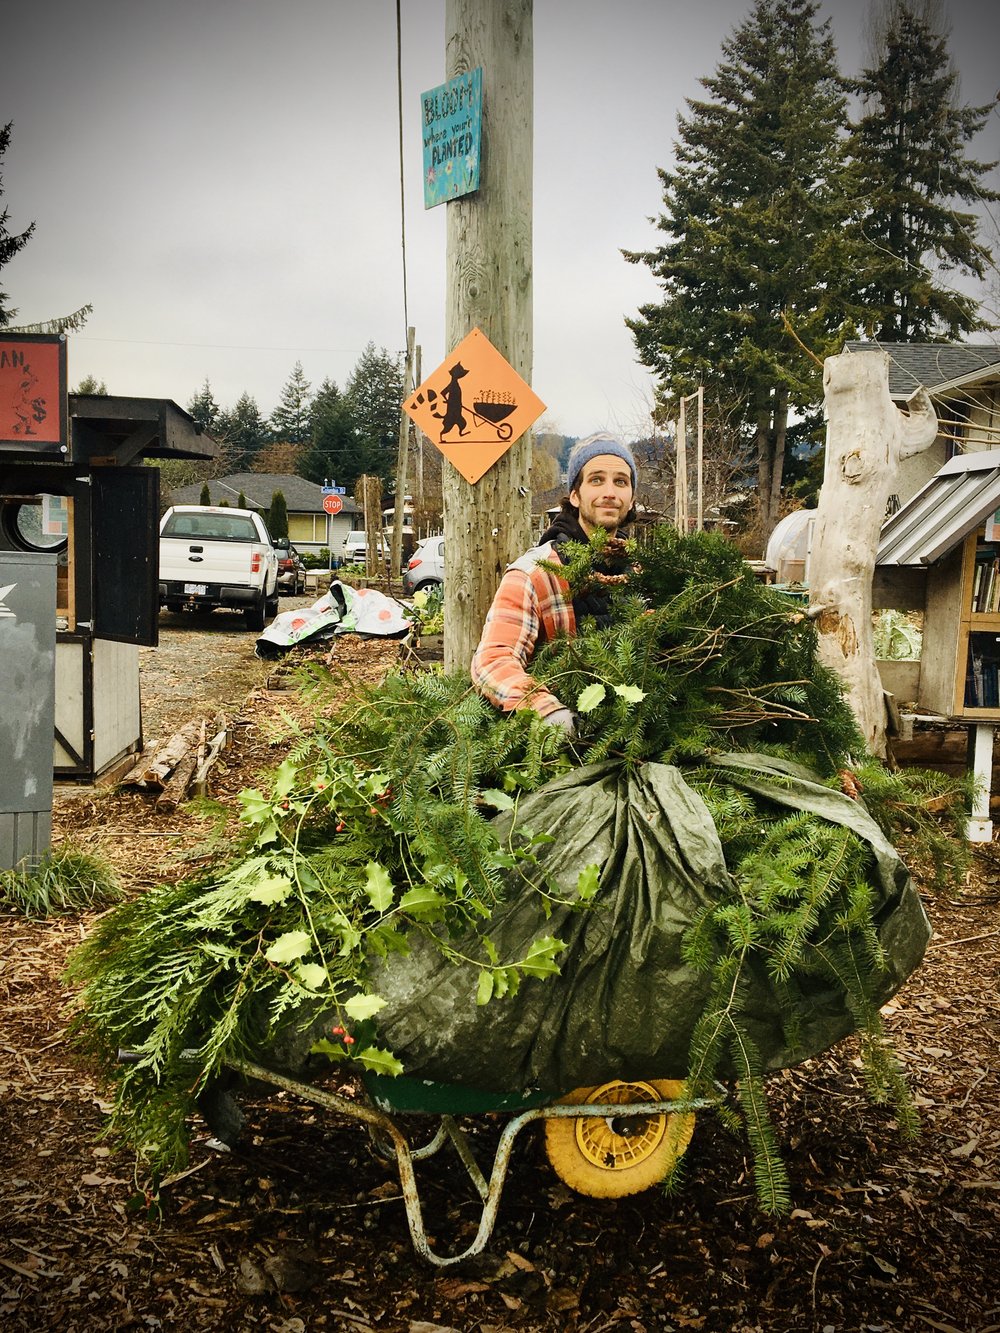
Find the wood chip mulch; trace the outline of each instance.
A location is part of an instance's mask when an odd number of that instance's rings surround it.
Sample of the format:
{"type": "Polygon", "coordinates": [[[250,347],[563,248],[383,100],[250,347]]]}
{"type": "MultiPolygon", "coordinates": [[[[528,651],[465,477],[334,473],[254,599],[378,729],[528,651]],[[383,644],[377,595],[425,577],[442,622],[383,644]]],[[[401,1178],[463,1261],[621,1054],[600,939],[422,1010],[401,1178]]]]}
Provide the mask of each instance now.
{"type": "MultiPolygon", "coordinates": [[[[384,1330],[388,1333],[698,1330],[722,1333],[1000,1333],[1000,844],[986,844],[961,892],[948,898],[927,881],[920,886],[935,932],[924,963],[888,1007],[885,1016],[919,1103],[923,1133],[914,1143],[901,1140],[889,1114],[866,1100],[855,1040],[769,1080],[770,1096],[792,1182],[793,1206],[788,1216],[768,1219],[755,1206],[745,1151],[707,1116],[696,1128],[682,1193],[597,1201],[572,1194],[553,1175],[534,1130],[518,1138],[488,1254],[453,1269],[431,1270],[414,1258],[394,1170],[370,1152],[364,1129],[279,1094],[247,1103],[248,1133],[230,1154],[213,1151],[206,1127],[196,1126],[190,1168],[162,1190],[163,1216],[149,1216],[131,1157],[101,1137],[108,1092],[65,1036],[71,998],[60,981],[65,960],[93,918],[0,919],[0,1328],[18,1332],[142,1329],[384,1330]]],[[[96,792],[58,803],[58,836],[111,859],[129,893],[179,872],[178,854],[196,852],[205,824],[184,811],[157,817],[138,793],[96,792]]],[[[238,739],[213,794],[224,804],[280,761],[291,718],[303,707],[278,670],[236,707],[238,739]]],[[[481,1213],[461,1169],[445,1151],[419,1168],[428,1231],[440,1252],[469,1245],[481,1213]]],[[[337,644],[348,677],[383,671],[396,645],[337,644]]],[[[482,1162],[488,1163],[503,1121],[482,1116],[471,1133],[482,1162]]]]}

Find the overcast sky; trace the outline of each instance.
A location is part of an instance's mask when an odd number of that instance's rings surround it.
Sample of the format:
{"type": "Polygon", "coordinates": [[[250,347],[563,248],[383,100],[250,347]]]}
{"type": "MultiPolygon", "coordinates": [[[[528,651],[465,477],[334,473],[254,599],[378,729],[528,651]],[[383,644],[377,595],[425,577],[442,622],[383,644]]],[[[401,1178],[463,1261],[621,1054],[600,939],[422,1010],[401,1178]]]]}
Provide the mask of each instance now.
{"type": "MultiPolygon", "coordinates": [[[[92,374],[114,394],[165,397],[185,406],[207,378],[224,408],[246,390],[269,415],[297,360],[315,389],[326,376],[342,386],[368,342],[397,352],[405,348],[395,0],[56,0],[34,5],[1,0],[3,54],[0,123],[14,120],[13,138],[1,168],[11,231],[36,221],[35,235],[1,276],[22,323],[42,321],[92,302],[95,313],[69,343],[70,384],[92,374]]],[[[658,294],[648,268],[625,264],[619,250],[651,248],[662,201],[656,167],[670,167],[678,113],[719,61],[721,41],[750,11],[740,0],[534,0],[534,389],[548,406],[543,420],[569,435],[611,428],[630,435],[644,430],[652,391],[623,320],[658,294]]],[[[445,358],[445,208],[423,209],[419,94],[445,80],[445,0],[403,0],[403,143],[408,309],[427,375],[445,358]]],[[[966,103],[991,102],[1000,87],[1000,4],[995,0],[951,0],[952,51],[966,103]]],[[[844,72],[856,73],[863,56],[866,0],[826,0],[844,72]]],[[[999,103],[973,151],[981,160],[1000,158],[999,103]]]]}

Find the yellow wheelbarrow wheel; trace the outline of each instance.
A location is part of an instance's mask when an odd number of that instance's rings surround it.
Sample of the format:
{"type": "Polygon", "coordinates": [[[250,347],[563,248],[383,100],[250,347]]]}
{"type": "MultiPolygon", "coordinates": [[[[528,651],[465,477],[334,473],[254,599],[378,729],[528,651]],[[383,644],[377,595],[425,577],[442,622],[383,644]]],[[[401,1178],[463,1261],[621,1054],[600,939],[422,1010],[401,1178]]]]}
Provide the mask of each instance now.
{"type": "MultiPolygon", "coordinates": [[[[664,1180],[686,1149],[693,1133],[695,1117],[691,1112],[640,1116],[604,1117],[552,1117],[545,1120],[546,1152],[554,1171],[567,1186],[579,1193],[594,1197],[621,1197],[646,1190],[664,1180]]],[[[666,1101],[680,1097],[684,1083],[675,1080],[623,1081],[615,1080],[597,1087],[577,1089],[559,1100],[565,1104],[620,1104],[666,1101]]]]}

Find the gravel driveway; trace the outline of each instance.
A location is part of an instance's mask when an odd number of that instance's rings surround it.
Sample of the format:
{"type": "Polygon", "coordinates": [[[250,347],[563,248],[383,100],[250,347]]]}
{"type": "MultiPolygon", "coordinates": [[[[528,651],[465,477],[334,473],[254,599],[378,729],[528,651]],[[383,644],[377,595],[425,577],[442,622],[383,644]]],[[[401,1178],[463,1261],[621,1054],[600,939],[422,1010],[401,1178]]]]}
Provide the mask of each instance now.
{"type": "MultiPolygon", "coordinates": [[[[160,639],[157,648],[140,648],[140,686],[144,740],[164,739],[191,719],[235,708],[255,686],[263,683],[275,666],[255,656],[256,634],[246,628],[242,614],[219,610],[210,612],[182,613],[161,612],[159,620],[160,639]]],[[[313,605],[317,594],[281,598],[280,611],[313,605]]]]}

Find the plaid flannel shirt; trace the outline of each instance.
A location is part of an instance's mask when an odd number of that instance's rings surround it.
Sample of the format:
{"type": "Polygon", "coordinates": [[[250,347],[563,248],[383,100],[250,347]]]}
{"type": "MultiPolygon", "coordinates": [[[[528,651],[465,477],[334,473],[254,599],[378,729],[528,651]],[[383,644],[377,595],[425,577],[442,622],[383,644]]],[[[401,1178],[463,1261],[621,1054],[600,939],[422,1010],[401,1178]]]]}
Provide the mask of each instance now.
{"type": "Polygon", "coordinates": [[[560,563],[557,547],[551,541],[528,552],[508,567],[501,581],[487,617],[480,642],[471,664],[471,679],[481,694],[505,712],[529,706],[543,718],[564,707],[561,701],[531,676],[528,667],[539,643],[576,632],[576,620],[566,581],[550,571],[537,567],[539,559],[560,563]]]}

